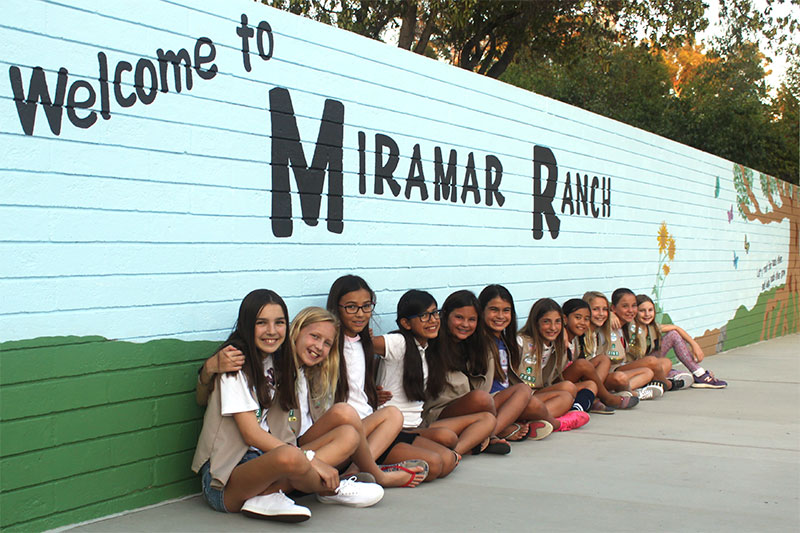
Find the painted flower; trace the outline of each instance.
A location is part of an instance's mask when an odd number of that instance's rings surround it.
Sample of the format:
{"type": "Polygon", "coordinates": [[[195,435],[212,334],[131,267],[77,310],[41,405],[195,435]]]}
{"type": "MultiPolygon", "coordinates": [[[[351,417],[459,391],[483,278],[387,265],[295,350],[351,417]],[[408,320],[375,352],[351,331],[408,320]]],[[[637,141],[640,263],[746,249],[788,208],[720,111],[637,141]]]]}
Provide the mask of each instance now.
{"type": "Polygon", "coordinates": [[[659,251],[662,253],[666,250],[669,238],[669,234],[666,226],[666,222],[662,222],[662,223],[659,229],[657,238],[659,247],[659,251]]]}
{"type": "Polygon", "coordinates": [[[664,264],[662,267],[663,272],[665,276],[669,274],[670,270],[670,268],[668,265],[664,264]]]}
{"type": "Polygon", "coordinates": [[[676,250],[675,240],[671,235],[668,240],[668,257],[671,262],[674,258],[676,250]]]}

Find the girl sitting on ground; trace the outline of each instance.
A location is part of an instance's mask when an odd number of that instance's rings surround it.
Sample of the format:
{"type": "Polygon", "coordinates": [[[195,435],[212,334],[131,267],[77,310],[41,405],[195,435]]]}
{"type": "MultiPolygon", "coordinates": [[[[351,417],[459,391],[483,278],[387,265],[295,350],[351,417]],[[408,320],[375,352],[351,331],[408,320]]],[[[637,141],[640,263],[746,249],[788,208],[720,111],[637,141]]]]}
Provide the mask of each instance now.
{"type": "Polygon", "coordinates": [[[583,300],[589,305],[590,311],[589,331],[584,335],[584,353],[587,360],[592,363],[607,389],[612,391],[616,391],[623,396],[637,396],[640,400],[651,399],[653,391],[648,389],[644,389],[645,394],[641,397],[633,390],[644,387],[653,380],[653,371],[646,367],[623,370],[619,368],[625,361],[625,350],[610,349],[609,342],[612,330],[609,309],[609,301],[602,292],[590,291],[583,294],[583,300]]]}
{"type": "Polygon", "coordinates": [[[489,438],[496,424],[496,418],[486,411],[436,420],[426,427],[422,417],[424,403],[431,390],[431,375],[435,382],[443,383],[447,370],[438,357],[427,357],[428,344],[437,337],[440,325],[439,313],[435,299],[427,291],[409,290],[401,297],[397,305],[397,324],[399,329],[386,335],[374,338],[375,352],[382,357],[378,375],[378,383],[391,394],[391,399],[384,405],[393,405],[399,408],[404,416],[404,428],[453,450],[456,462],[466,453],[483,450],[489,443],[489,438]]]}
{"type": "Polygon", "coordinates": [[[568,362],[566,346],[563,334],[563,317],[562,310],[555,301],[546,298],[536,301],[531,309],[525,324],[517,336],[518,363],[519,375],[534,391],[534,395],[539,397],[560,423],[556,430],[565,431],[581,427],[589,421],[588,412],[595,398],[596,385],[589,380],[576,384],[564,379],[562,372],[568,362]]]}
{"type": "MultiPolygon", "coordinates": [[[[279,398],[275,388],[275,367],[293,358],[286,341],[288,314],[284,301],[273,291],[262,289],[249,293],[241,303],[235,329],[221,347],[235,345],[244,358],[240,371],[214,376],[215,387],[211,390],[202,428],[191,469],[201,474],[204,498],[213,509],[222,512],[241,512],[252,517],[298,522],[310,518],[310,510],[297,505],[283,493],[292,489],[333,495],[342,488],[337,471],[330,465],[340,463],[357,452],[359,435],[352,426],[344,425],[337,426],[322,438],[312,440],[299,448],[272,435],[269,431],[288,427],[285,418],[279,416],[279,404],[286,398],[279,398]]],[[[344,492],[356,494],[351,498],[366,506],[375,503],[382,497],[382,490],[378,485],[349,483],[344,492]]]]}
{"type": "MultiPolygon", "coordinates": [[[[534,399],[545,406],[549,419],[554,431],[567,431],[584,425],[589,419],[587,414],[568,413],[575,397],[576,390],[573,384],[561,385],[544,393],[537,394],[528,368],[522,369],[523,353],[520,348],[526,341],[517,335],[517,317],[512,295],[503,285],[493,284],[484,288],[479,295],[479,303],[481,310],[482,325],[489,341],[489,368],[482,386],[494,391],[499,391],[514,383],[524,383],[534,390],[534,399]]],[[[561,346],[563,352],[563,342],[561,346]]]]}
{"type": "Polygon", "coordinates": [[[520,382],[492,395],[486,390],[472,389],[469,376],[475,368],[480,367],[480,375],[484,377],[488,372],[488,358],[487,339],[480,327],[479,301],[471,291],[461,290],[449,295],[441,309],[441,328],[434,347],[434,353],[448,369],[446,382],[442,385],[430,386],[432,390],[444,389],[437,397],[429,398],[424,407],[424,417],[434,420],[483,411],[492,413],[498,420],[493,434],[500,436],[491,441],[486,451],[503,451],[503,440],[516,441],[530,437],[537,440],[546,437],[552,430],[552,424],[545,419],[551,417],[539,400],[533,399],[531,389],[520,382]]]}
{"type": "Polygon", "coordinates": [[[377,463],[387,470],[403,470],[411,476],[405,486],[414,487],[424,480],[431,481],[446,473],[439,455],[431,448],[449,456],[453,454],[430,440],[425,443],[426,447],[419,446],[425,439],[415,434],[402,431],[404,419],[402,413],[392,405],[378,410],[378,397],[375,379],[376,364],[370,328],[370,322],[376,299],[375,294],[364,279],[355,275],[340,276],[332,285],[327,300],[327,309],[339,318],[340,325],[339,348],[341,354],[339,367],[340,377],[336,392],[336,401],[349,403],[361,417],[371,452],[377,463]],[[402,454],[405,459],[394,465],[384,465],[392,451],[398,448],[395,458],[402,454]]]}
{"type": "Polygon", "coordinates": [[[692,381],[691,386],[697,388],[712,388],[717,389],[726,387],[727,383],[714,377],[712,373],[699,366],[704,357],[702,349],[693,338],[680,327],[670,324],[660,324],[655,321],[655,307],[652,299],[643,294],[636,295],[637,311],[636,324],[640,333],[637,337],[637,342],[631,348],[645,355],[653,355],[659,358],[665,358],[667,353],[673,348],[678,359],[692,374],[692,381]],[[691,347],[691,351],[687,347],[687,343],[691,347]]]}
{"type": "Polygon", "coordinates": [[[590,318],[590,307],[584,300],[575,298],[567,301],[562,308],[566,323],[564,330],[567,337],[567,366],[561,371],[564,379],[577,383],[587,380],[591,381],[596,385],[597,395],[589,412],[603,414],[613,414],[616,408],[626,409],[633,407],[638,404],[638,399],[631,396],[617,396],[609,392],[604,385],[604,379],[599,375],[595,366],[586,358],[585,335],[589,328],[590,318]]]}

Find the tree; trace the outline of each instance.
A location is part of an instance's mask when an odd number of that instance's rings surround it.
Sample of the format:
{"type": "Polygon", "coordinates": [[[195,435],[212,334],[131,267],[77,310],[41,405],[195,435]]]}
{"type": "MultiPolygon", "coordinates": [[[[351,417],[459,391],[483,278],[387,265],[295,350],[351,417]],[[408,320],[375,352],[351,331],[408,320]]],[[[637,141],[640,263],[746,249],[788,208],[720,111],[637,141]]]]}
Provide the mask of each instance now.
{"type": "Polygon", "coordinates": [[[759,174],[759,182],[762,193],[767,200],[769,207],[762,207],[753,193],[754,172],[743,165],[735,165],[733,170],[739,214],[748,220],[766,224],[788,220],[790,225],[788,265],[785,271],[785,283],[767,303],[762,326],[761,340],[800,330],[800,206],[798,206],[798,186],[763,174],[759,174]]]}
{"type": "Polygon", "coordinates": [[[705,25],[702,0],[478,0],[260,0],[266,4],[299,14],[376,39],[384,38],[388,29],[399,28],[398,46],[422,54],[436,55],[462,68],[497,78],[506,70],[519,50],[525,47],[540,50],[556,48],[576,35],[589,31],[605,31],[631,33],[641,32],[657,43],[678,43],[690,38],[705,25]]]}

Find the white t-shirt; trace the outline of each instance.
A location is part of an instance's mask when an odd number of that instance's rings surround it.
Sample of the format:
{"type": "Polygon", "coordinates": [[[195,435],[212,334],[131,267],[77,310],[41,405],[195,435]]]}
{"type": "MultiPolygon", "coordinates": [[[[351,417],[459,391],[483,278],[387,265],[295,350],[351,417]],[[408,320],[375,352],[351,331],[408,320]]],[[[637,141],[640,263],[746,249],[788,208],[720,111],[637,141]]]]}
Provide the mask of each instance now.
{"type": "MultiPolygon", "coordinates": [[[[269,428],[267,420],[267,409],[261,409],[254,390],[250,385],[244,373],[240,369],[234,377],[224,373],[220,379],[221,414],[225,416],[231,416],[237,413],[248,412],[256,412],[260,426],[264,431],[269,432],[269,428]]],[[[272,356],[267,356],[263,362],[264,372],[270,384],[274,385],[274,374],[272,356]]]]}
{"type": "Polygon", "coordinates": [[[554,346],[552,342],[548,345],[544,345],[543,350],[541,367],[544,368],[547,364],[550,358],[554,352],[554,346]]]}
{"type": "Polygon", "coordinates": [[[312,416],[310,412],[308,383],[303,369],[302,368],[298,370],[298,377],[296,393],[297,395],[299,407],[301,424],[297,438],[303,435],[313,424],[312,416]]]}
{"type": "Polygon", "coordinates": [[[347,400],[347,403],[353,407],[362,419],[372,414],[373,410],[364,391],[366,367],[364,351],[361,341],[359,337],[344,337],[344,355],[347,371],[347,376],[349,392],[347,400]]]}
{"type": "MultiPolygon", "coordinates": [[[[404,360],[406,347],[405,339],[401,333],[384,334],[385,352],[378,374],[378,384],[388,391],[392,393],[392,399],[385,403],[384,406],[394,405],[404,414],[404,429],[418,428],[422,422],[423,401],[411,401],[407,398],[403,385],[404,360]]],[[[422,359],[423,381],[423,386],[425,388],[428,374],[428,368],[425,356],[425,349],[414,340],[422,359]]]]}

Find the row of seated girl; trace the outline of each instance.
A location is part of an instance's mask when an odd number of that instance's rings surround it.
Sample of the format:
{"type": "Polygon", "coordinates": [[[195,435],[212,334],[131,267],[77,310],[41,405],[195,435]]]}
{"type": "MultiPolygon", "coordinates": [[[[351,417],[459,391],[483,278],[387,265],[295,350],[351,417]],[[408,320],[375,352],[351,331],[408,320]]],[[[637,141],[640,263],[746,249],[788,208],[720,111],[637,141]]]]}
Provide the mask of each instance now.
{"type": "Polygon", "coordinates": [[[277,293],[264,289],[253,291],[242,300],[234,331],[199,371],[197,400],[207,408],[192,467],[201,474],[204,498],[213,509],[223,512],[241,512],[251,517],[292,522],[308,520],[311,511],[290,499],[314,492],[319,501],[359,507],[374,505],[384,496],[383,487],[412,487],[447,476],[466,455],[510,453],[510,442],[545,438],[553,431],[567,431],[587,424],[591,412],[607,414],[688,385],[718,388],[726,385],[698,366],[704,354],[681,328],[654,324],[652,302],[645,297],[639,304],[630,290],[615,290],[611,306],[602,294],[593,292],[559,305],[547,297],[536,302],[519,332],[513,297],[502,285],[488,285],[477,297],[467,289],[452,293],[440,308],[430,293],[410,289],[397,304],[397,331],[373,338],[370,325],[376,295],[363,278],[349,274],[334,281],[325,308],[305,308],[290,322],[286,305],[277,293]],[[674,370],[665,354],[672,347],[694,376],[674,370]]]}

